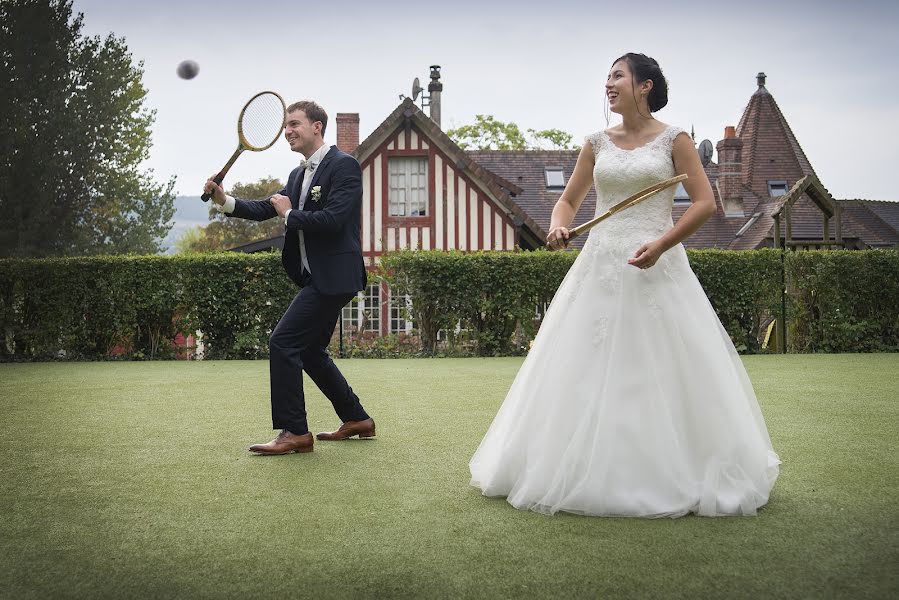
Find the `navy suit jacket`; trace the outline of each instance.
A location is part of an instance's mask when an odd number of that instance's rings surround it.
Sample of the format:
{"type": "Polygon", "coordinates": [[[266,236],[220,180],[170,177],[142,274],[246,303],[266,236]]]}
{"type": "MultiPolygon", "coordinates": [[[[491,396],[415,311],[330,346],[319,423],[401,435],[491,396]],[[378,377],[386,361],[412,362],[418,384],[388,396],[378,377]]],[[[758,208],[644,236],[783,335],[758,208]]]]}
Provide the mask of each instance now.
{"type": "MultiPolygon", "coordinates": [[[[367,276],[362,257],[360,234],[361,230],[362,184],[360,164],[353,157],[334,146],[328,151],[316,170],[302,210],[297,210],[306,169],[298,167],[290,173],[286,186],[279,193],[290,198],[293,210],[289,213],[282,252],[282,263],[288,275],[297,285],[301,285],[301,263],[298,231],[303,230],[306,254],[311,271],[312,285],[321,293],[327,295],[353,294],[366,287],[367,276]],[[313,200],[313,189],[320,185],[318,200],[313,200]]],[[[275,218],[278,214],[268,199],[253,201],[235,199],[237,203],[231,216],[259,221],[275,218]]]]}

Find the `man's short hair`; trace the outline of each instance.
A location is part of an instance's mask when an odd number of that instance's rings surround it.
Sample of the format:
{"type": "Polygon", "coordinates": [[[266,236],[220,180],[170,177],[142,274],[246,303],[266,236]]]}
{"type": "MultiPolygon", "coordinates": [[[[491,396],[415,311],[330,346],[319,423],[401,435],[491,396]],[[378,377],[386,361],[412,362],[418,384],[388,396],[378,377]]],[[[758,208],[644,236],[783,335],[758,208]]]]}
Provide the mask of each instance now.
{"type": "Polygon", "coordinates": [[[301,100],[290,105],[287,109],[288,113],[299,110],[304,112],[308,119],[313,123],[317,121],[322,122],[322,128],[321,133],[323,138],[324,136],[328,119],[328,115],[322,107],[314,101],[308,100],[301,100]]]}

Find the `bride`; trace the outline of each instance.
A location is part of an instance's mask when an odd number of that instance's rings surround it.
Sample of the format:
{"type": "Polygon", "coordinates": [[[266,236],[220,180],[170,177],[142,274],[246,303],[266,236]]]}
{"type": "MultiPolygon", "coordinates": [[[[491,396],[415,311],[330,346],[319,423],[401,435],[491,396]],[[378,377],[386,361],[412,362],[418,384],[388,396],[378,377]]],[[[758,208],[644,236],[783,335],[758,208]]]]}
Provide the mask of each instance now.
{"type": "Polygon", "coordinates": [[[568,227],[592,183],[597,187],[597,215],[640,189],[679,173],[690,176],[683,184],[693,203],[676,225],[671,222],[673,187],[615,215],[595,227],[555,296],[532,347],[495,418],[470,463],[471,484],[488,496],[505,497],[514,507],[553,514],[558,511],[605,516],[676,517],[692,512],[702,516],[752,515],[767,502],[781,463],[773,448],[750,380],[734,347],[688,263],[682,241],[695,232],[716,211],[713,194],[690,137],[684,131],[657,121],[651,114],[667,104],[667,83],[657,62],[645,55],[629,53],[614,61],[605,86],[610,110],[621,115],[623,123],[587,137],[570,180],[554,209],[547,243],[556,250],[567,246],[568,227]]]}

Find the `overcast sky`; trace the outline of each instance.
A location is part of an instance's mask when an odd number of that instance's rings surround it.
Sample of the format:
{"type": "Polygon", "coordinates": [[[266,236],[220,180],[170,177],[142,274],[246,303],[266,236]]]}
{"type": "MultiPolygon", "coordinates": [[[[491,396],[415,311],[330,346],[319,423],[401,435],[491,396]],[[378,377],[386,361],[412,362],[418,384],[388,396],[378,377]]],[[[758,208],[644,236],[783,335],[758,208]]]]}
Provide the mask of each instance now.
{"type": "MultiPolygon", "coordinates": [[[[290,101],[312,97],[324,106],[333,120],[325,140],[333,143],[335,112],[360,112],[362,140],[393,110],[418,76],[426,87],[430,64],[442,65],[444,129],[472,122],[477,113],[536,129],[559,128],[581,138],[604,127],[602,87],[612,60],[627,51],[645,52],[659,61],[670,83],[669,105],[656,115],[660,120],[696,131],[696,139],[720,140],[726,125],[736,125],[756,85],[756,72],[765,71],[768,86],[820,178],[835,198],[899,199],[892,177],[899,167],[899,41],[899,2],[768,1],[734,2],[551,2],[455,0],[451,2],[320,2],[189,0],[75,0],[74,9],[84,13],[85,34],[124,36],[135,61],[143,61],[148,106],[157,110],[152,153],[147,165],[160,181],[176,175],[178,194],[199,195],[204,178],[220,169],[236,147],[236,117],[243,104],[256,92],[272,88],[290,101]],[[197,60],[201,73],[191,81],[179,80],[174,71],[183,58],[197,60]]],[[[272,175],[284,179],[299,157],[282,141],[266,152],[244,154],[230,172],[225,185],[272,175]]]]}

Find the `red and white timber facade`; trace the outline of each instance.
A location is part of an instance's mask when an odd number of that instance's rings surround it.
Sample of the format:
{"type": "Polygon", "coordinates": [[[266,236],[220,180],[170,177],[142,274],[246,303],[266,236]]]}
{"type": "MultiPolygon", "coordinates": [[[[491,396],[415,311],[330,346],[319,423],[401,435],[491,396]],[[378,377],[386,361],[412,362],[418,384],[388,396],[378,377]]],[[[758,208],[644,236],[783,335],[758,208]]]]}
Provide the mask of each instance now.
{"type": "MultiPolygon", "coordinates": [[[[362,144],[352,148],[353,141],[358,140],[358,114],[337,114],[338,147],[353,154],[359,160],[362,170],[363,193],[361,242],[365,264],[370,271],[376,269],[382,254],[398,250],[514,250],[520,247],[534,248],[543,233],[510,197],[521,189],[477,165],[427,116],[407,98],[362,144]]],[[[381,335],[408,330],[409,326],[393,306],[399,299],[391,298],[385,285],[378,291],[373,286],[361,296],[359,304],[345,309],[344,320],[361,327],[372,334],[381,335]]]]}
{"type": "Polygon", "coordinates": [[[374,265],[381,254],[399,249],[444,250],[514,250],[517,242],[514,221],[508,210],[501,206],[479,187],[477,182],[457,168],[454,161],[414,127],[393,132],[362,164],[363,187],[362,249],[367,265],[374,265]],[[424,216],[391,216],[389,201],[390,190],[388,164],[391,157],[419,157],[427,159],[428,206],[424,216]]]}

